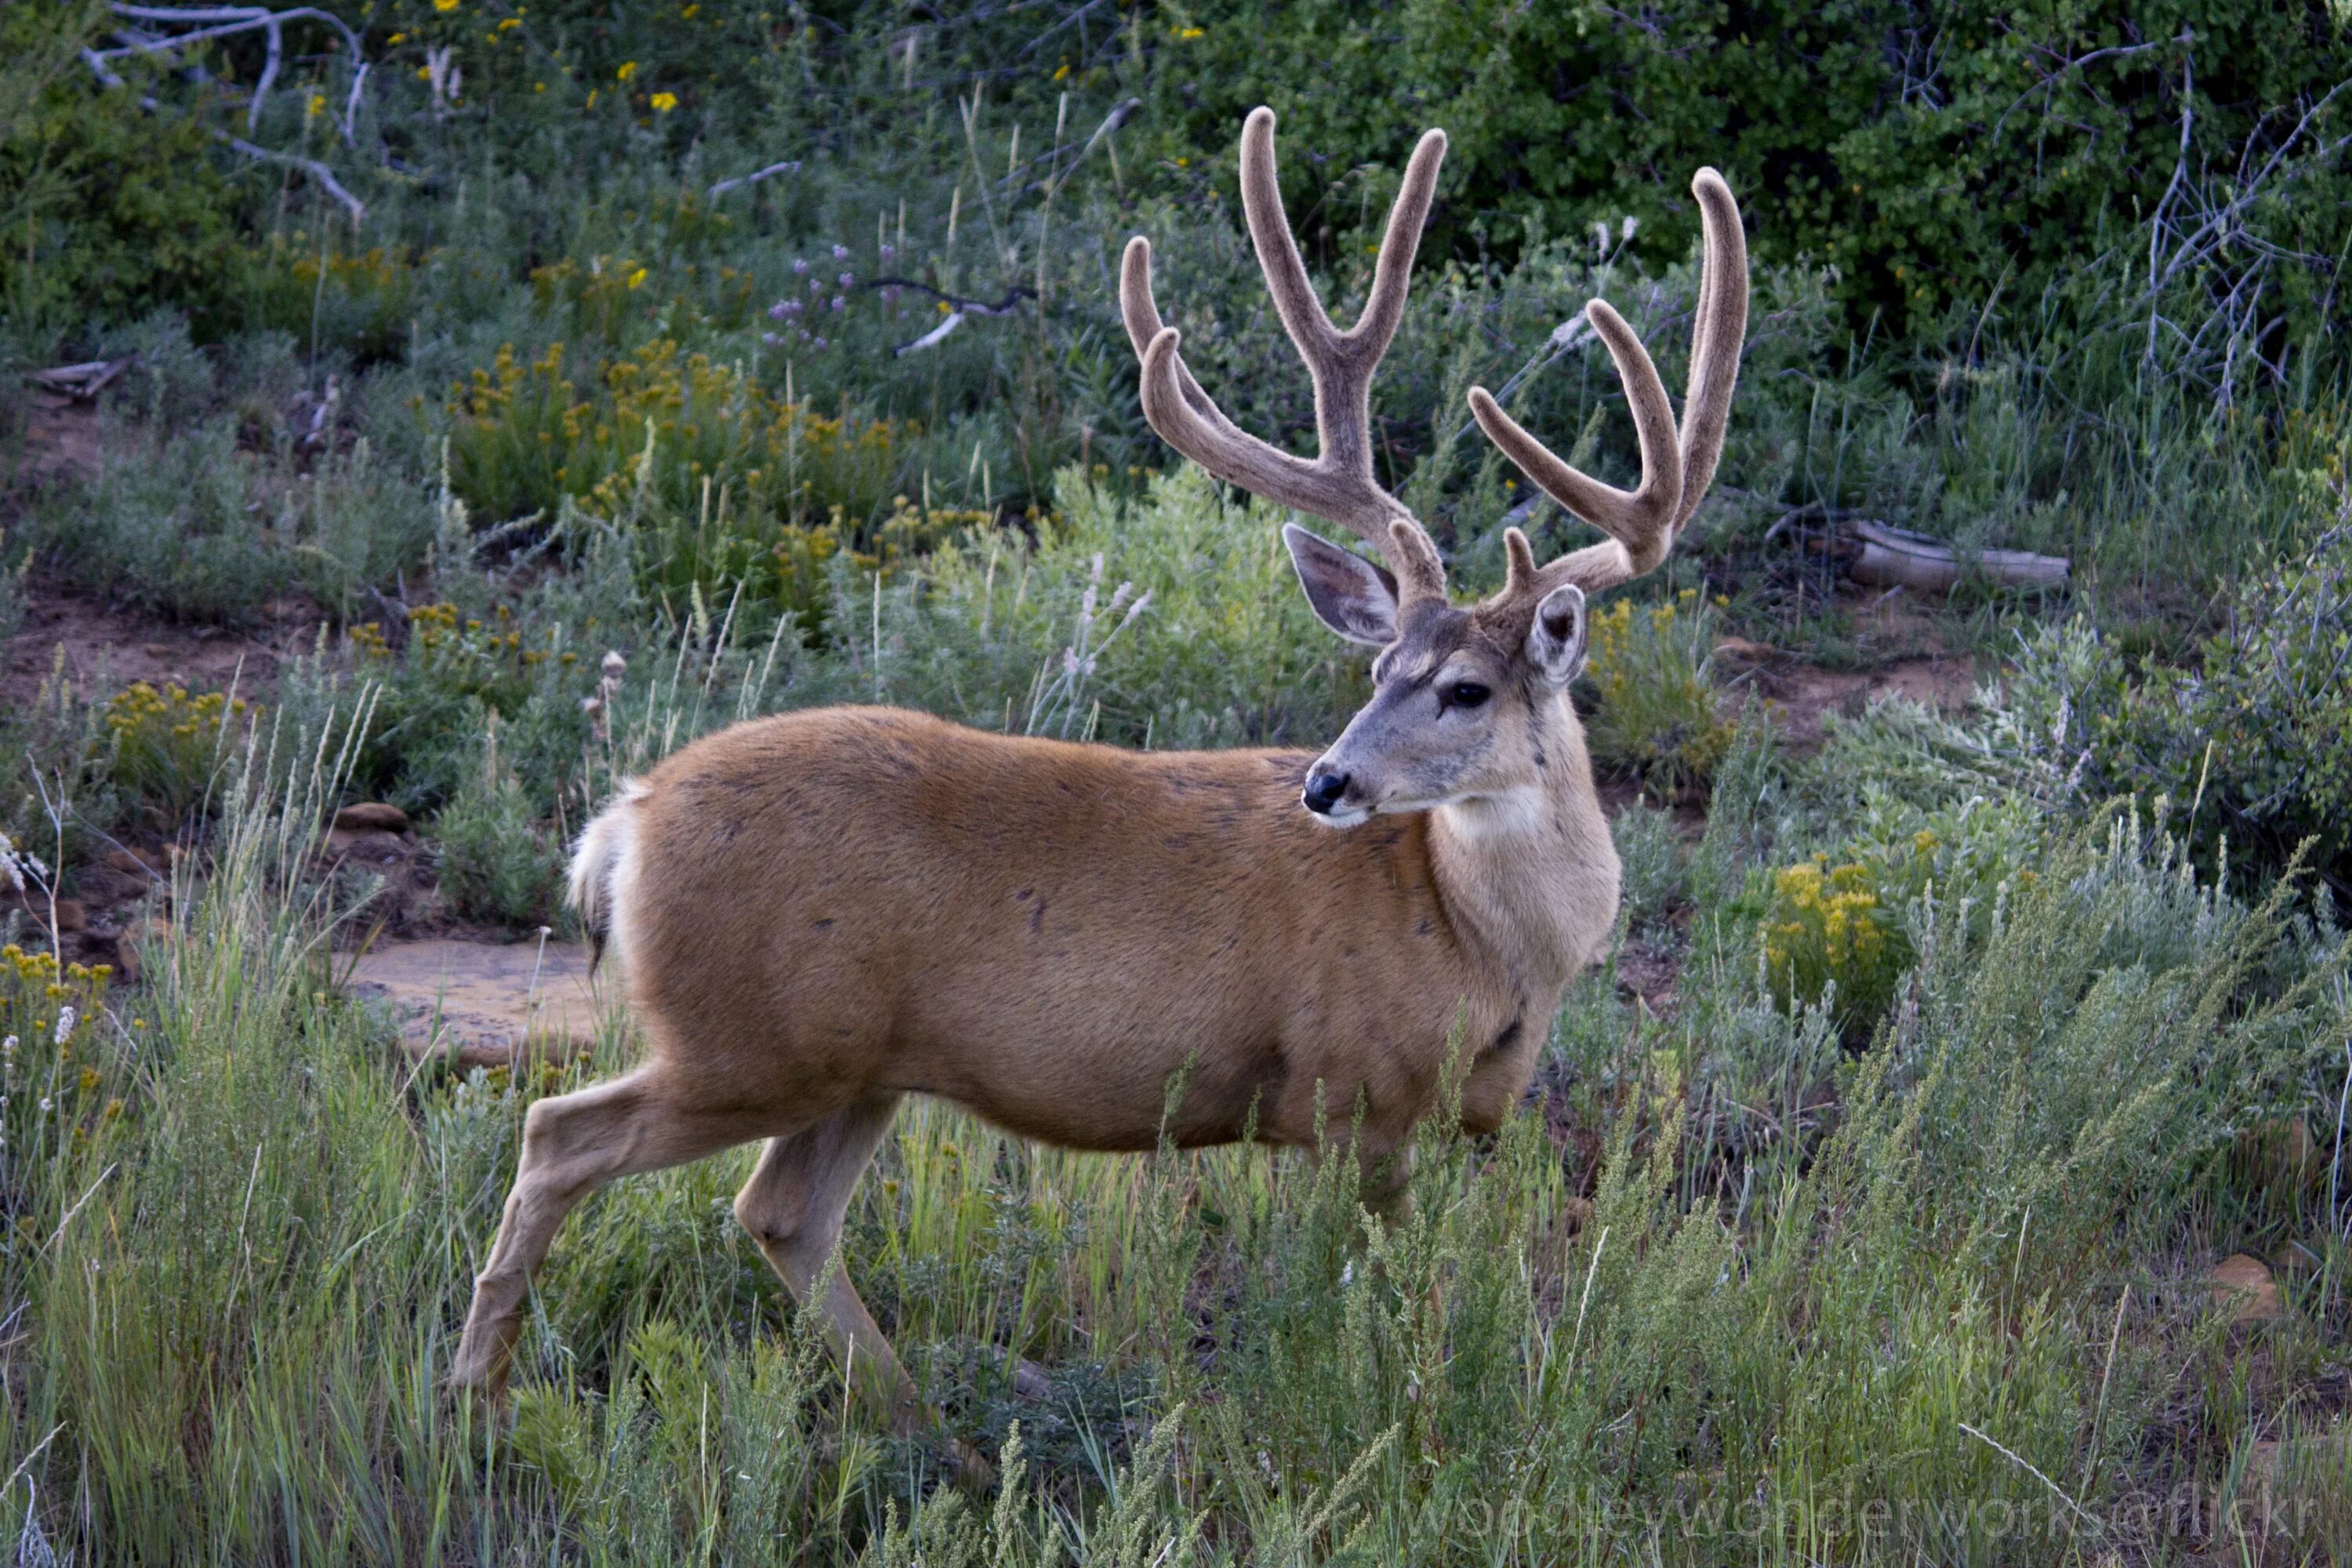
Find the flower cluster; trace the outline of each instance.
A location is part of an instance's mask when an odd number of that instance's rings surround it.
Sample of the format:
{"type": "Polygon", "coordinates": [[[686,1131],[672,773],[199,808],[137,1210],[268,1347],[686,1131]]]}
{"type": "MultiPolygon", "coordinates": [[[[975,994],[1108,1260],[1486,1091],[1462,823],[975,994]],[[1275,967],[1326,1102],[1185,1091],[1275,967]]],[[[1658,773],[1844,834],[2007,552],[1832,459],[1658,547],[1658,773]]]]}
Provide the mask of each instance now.
{"type": "MultiPolygon", "coordinates": [[[[810,323],[821,312],[837,315],[847,310],[848,295],[856,281],[855,271],[844,268],[830,281],[805,258],[796,258],[792,265],[795,278],[805,280],[805,297],[785,296],[768,307],[767,317],[779,323],[797,323],[797,341],[820,353],[830,346],[829,339],[814,330],[810,323]],[[829,288],[837,290],[824,300],[829,288]]],[[[772,346],[782,346],[792,340],[786,334],[772,331],[762,333],[762,341],[772,346]]],[[[851,254],[847,247],[835,243],[830,248],[834,263],[846,262],[851,254]]],[[[895,248],[886,244],[881,248],[886,260],[893,254],[895,248]]],[[[895,299],[896,290],[887,291],[895,299]]]]}
{"type": "Polygon", "coordinates": [[[105,722],[115,779],[163,814],[162,827],[172,830],[202,800],[228,748],[236,742],[237,722],[254,717],[259,710],[243,699],[234,699],[220,691],[194,694],[177,682],[160,689],[140,680],[115,695],[107,704],[105,722]]]}
{"type": "Polygon", "coordinates": [[[0,948],[0,1151],[20,1159],[81,1146],[121,1113],[122,1100],[103,1093],[109,1076],[98,1060],[77,1058],[97,1055],[93,1022],[106,1016],[105,993],[112,973],[110,965],[61,964],[52,952],[30,952],[12,942],[0,948]]]}
{"type": "Polygon", "coordinates": [[[1596,758],[1608,764],[1633,771],[1648,782],[1671,790],[1696,784],[1709,776],[1729,743],[1732,728],[1720,712],[1711,679],[1712,616],[1695,590],[1684,589],[1675,599],[1639,611],[1629,598],[1592,614],[1589,632],[1588,672],[1601,702],[1590,730],[1596,758]]]}
{"type": "Polygon", "coordinates": [[[1831,868],[1824,855],[1778,872],[1774,886],[1780,917],[1766,926],[1767,966],[1788,992],[1805,1001],[1820,995],[1822,982],[1837,980],[1845,990],[1884,957],[1888,944],[1879,912],[1882,905],[1870,868],[1853,861],[1831,868]]]}

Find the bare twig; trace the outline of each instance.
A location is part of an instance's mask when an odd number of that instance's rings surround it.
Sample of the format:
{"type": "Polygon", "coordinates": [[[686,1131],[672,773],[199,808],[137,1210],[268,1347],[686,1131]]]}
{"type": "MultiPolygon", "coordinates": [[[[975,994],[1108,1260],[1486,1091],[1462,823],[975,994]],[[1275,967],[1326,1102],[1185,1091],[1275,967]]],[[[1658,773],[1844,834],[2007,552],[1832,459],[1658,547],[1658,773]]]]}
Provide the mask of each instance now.
{"type": "Polygon", "coordinates": [[[264,67],[248,103],[248,132],[257,129],[268,93],[281,68],[284,26],[296,21],[316,21],[340,33],[353,63],[354,76],[340,130],[347,145],[355,143],[355,116],[368,67],[362,55],[360,37],[348,24],[330,11],[305,5],[276,11],[257,5],[183,7],[126,4],[119,1],[110,7],[116,15],[133,20],[192,27],[191,31],[164,35],[121,32],[125,42],[110,48],[84,50],[84,58],[110,87],[121,81],[103,62],[110,59],[176,51],[196,44],[259,29],[268,37],[264,67]]]}
{"type": "Polygon", "coordinates": [[[284,163],[299,168],[310,174],[326,193],[341,204],[350,214],[355,227],[364,220],[365,205],[345,188],[324,163],[297,154],[268,150],[225,132],[215,132],[218,139],[240,153],[259,160],[284,163]]]}
{"type": "Polygon", "coordinates": [[[916,280],[896,278],[883,278],[866,280],[861,287],[871,289],[910,289],[929,295],[950,307],[949,312],[936,327],[918,339],[893,350],[893,358],[935,347],[961,326],[966,317],[1001,317],[1013,314],[1023,298],[1034,298],[1034,289],[1019,284],[1010,287],[1002,300],[993,303],[966,299],[916,280]]]}
{"type": "Polygon", "coordinates": [[[746,174],[719,181],[708,187],[705,199],[714,199],[729,191],[751,185],[779,174],[798,173],[803,165],[800,160],[784,160],[746,174]]]}

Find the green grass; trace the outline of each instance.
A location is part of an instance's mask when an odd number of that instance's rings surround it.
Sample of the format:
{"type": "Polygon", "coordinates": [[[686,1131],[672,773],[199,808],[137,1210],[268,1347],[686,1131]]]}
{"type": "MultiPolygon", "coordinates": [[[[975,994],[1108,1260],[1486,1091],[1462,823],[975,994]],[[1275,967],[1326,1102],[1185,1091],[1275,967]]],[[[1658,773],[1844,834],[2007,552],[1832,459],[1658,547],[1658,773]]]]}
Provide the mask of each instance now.
{"type": "MultiPolygon", "coordinates": [[[[583,1206],[540,1278],[509,1408],[489,1422],[439,1392],[473,1268],[489,1240],[528,1100],[626,1060],[624,1037],[575,1072],[421,1077],[329,987],[328,914],[303,888],[301,846],[346,749],[350,711],[331,731],[268,733],[226,807],[205,881],[174,888],[183,913],[139,990],[83,1012],[64,1051],[41,974],[0,978],[8,1030],[6,1292],[16,1321],[0,1440],[13,1468],[10,1529],[106,1561],[677,1560],[1607,1561],[1647,1541],[1675,1562],[2105,1561],[2147,1507],[2222,1509],[2220,1539],[2313,1562],[2352,1513],[2338,1409],[2348,1252],[2328,1216],[2327,1176],[2242,1159],[2240,1131],[2282,1114],[2322,1115],[2347,1016],[2343,943],[2298,916],[2289,890],[2236,898],[2210,887],[2135,817],[2053,828],[1990,921],[1916,902],[1917,971],[1861,1057],[1772,998],[1737,932],[1700,937],[1673,1019],[1633,1024],[1597,979],[1571,997],[1534,1101],[1483,1143],[1425,1131],[1415,1216],[1392,1230],[1369,1221],[1331,1163],[1261,1151],[1087,1157],[1023,1145],[940,1106],[910,1109],[857,1195],[844,1258],[956,1432],[1007,1461],[1000,1495],[968,1501],[942,1484],[934,1448],[884,1440],[845,1410],[838,1380],[729,1213],[746,1153],[616,1185],[583,1206]],[[2293,1241],[2315,1256],[2277,1324],[2232,1327],[2200,1289],[2205,1259],[2293,1241]],[[2292,1513],[2256,1513],[2255,1445],[2284,1439],[2292,1513]],[[1047,1398],[1013,1394],[1016,1357],[1045,1369],[1047,1398]]],[[[2131,1548],[2175,1562],[2208,1539],[2161,1533],[2131,1548]]],[[[1737,908],[1702,903],[1693,928],[1719,933],[1737,908]]],[[[1769,831],[1784,845],[1825,824],[1785,816],[1769,831]]],[[[1759,764],[1734,750],[1731,784],[1752,789],[1759,764]]]]}

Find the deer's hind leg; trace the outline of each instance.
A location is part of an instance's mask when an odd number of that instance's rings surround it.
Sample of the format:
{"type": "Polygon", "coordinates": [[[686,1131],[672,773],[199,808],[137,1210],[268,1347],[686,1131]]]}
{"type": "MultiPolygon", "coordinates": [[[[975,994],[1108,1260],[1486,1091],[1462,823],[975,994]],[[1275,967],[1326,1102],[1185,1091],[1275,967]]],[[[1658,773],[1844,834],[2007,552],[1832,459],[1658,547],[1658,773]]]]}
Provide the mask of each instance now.
{"type": "Polygon", "coordinates": [[[901,1096],[894,1091],[865,1094],[800,1132],[770,1140],[753,1173],[735,1199],[735,1214],[785,1285],[805,1304],[821,1279],[826,1280],[824,1300],[816,1304],[847,1381],[898,1433],[911,1433],[929,1424],[931,1415],[844,1270],[831,1265],[853,1192],[895,1116],[901,1096]]]}
{"type": "Polygon", "coordinates": [[[526,1113],[521,1153],[495,1242],[479,1275],[451,1375],[453,1386],[495,1395],[503,1387],[530,1279],[571,1210],[595,1187],[614,1177],[687,1163],[772,1130],[773,1117],[752,1122],[741,1109],[698,1108],[654,1068],[642,1068],[620,1079],[534,1102],[526,1113]]]}

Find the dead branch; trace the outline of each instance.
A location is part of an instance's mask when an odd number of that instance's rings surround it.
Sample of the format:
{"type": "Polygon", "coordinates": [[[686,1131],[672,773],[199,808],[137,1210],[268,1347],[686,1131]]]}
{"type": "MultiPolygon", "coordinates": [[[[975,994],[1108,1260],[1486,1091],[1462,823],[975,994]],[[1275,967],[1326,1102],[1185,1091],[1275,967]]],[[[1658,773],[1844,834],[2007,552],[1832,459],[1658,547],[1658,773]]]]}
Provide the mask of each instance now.
{"type": "Polygon", "coordinates": [[[1848,570],[1854,580],[1870,585],[1908,587],[1923,591],[1949,592],[1968,575],[1971,567],[1993,583],[2006,587],[2062,587],[2069,581],[2070,563],[2066,558],[2045,556],[2020,551],[1985,550],[1966,563],[1948,546],[1921,534],[1859,519],[1853,527],[1863,542],[1848,570]]]}
{"type": "Polygon", "coordinates": [[[189,32],[153,34],[126,30],[116,34],[125,42],[110,48],[84,50],[84,58],[109,85],[121,84],[105,60],[181,50],[196,44],[261,29],[267,36],[265,66],[248,102],[248,132],[257,129],[268,95],[280,70],[285,25],[297,21],[315,21],[341,34],[355,68],[340,131],[347,145],[355,143],[355,116],[368,67],[362,55],[360,37],[339,16],[307,5],[277,11],[257,5],[177,7],[117,2],[110,6],[114,14],[131,20],[191,27],[189,32]]]}
{"type": "Polygon", "coordinates": [[[364,220],[365,205],[344,187],[327,165],[316,160],[292,153],[272,151],[224,132],[215,132],[215,137],[241,154],[259,160],[285,163],[300,169],[310,175],[327,194],[339,202],[350,214],[355,228],[364,220]]]}
{"type": "Polygon", "coordinates": [[[120,377],[136,360],[135,354],[113,361],[99,360],[33,372],[26,379],[46,391],[62,394],[76,400],[89,401],[120,377]]]}
{"type": "Polygon", "coordinates": [[[747,174],[719,181],[708,187],[705,199],[714,199],[729,191],[751,185],[779,174],[797,173],[803,166],[801,160],[787,160],[773,163],[747,174]]]}
{"type": "Polygon", "coordinates": [[[859,287],[877,289],[909,289],[930,296],[949,307],[949,312],[937,326],[918,339],[893,350],[893,358],[935,347],[961,326],[967,317],[991,318],[1013,315],[1022,300],[1036,298],[1032,289],[1019,285],[1010,287],[1002,300],[993,303],[966,299],[916,280],[896,278],[881,278],[866,280],[859,287]]]}

